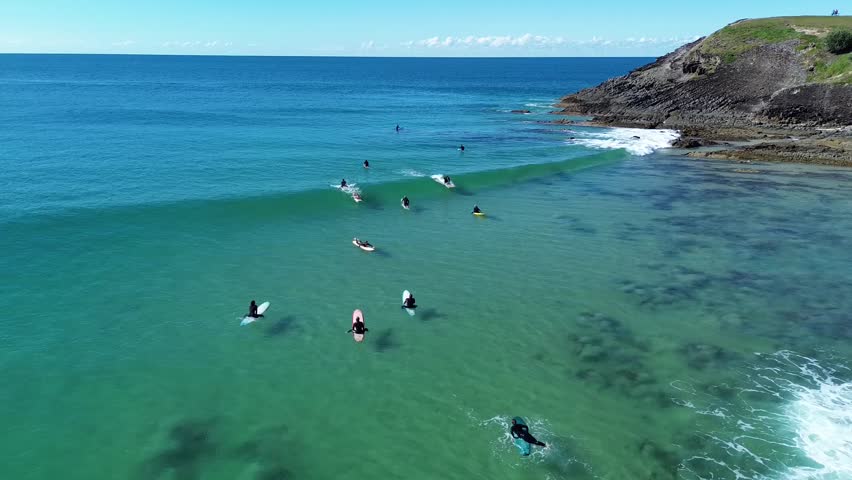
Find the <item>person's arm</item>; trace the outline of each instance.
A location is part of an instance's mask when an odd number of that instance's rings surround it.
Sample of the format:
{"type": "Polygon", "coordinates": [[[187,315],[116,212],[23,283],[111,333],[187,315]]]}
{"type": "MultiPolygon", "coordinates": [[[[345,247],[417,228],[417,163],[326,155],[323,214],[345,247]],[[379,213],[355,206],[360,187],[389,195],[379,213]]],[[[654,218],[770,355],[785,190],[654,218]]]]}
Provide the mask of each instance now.
{"type": "Polygon", "coordinates": [[[352,333],[353,331],[353,329],[351,329],[346,332],[348,333],[352,333]]]}
{"type": "Polygon", "coordinates": [[[510,433],[513,438],[518,438],[518,436],[515,430],[514,426],[510,427],[510,433]]]}

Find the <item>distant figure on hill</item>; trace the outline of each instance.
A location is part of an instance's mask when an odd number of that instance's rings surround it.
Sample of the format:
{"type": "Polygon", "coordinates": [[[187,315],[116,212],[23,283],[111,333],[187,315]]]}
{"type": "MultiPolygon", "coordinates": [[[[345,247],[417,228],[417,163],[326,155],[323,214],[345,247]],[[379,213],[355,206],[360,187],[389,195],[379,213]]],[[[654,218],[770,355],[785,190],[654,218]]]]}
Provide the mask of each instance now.
{"type": "Polygon", "coordinates": [[[831,14],[831,16],[837,16],[839,15],[839,11],[838,9],[834,9],[831,14]]]}

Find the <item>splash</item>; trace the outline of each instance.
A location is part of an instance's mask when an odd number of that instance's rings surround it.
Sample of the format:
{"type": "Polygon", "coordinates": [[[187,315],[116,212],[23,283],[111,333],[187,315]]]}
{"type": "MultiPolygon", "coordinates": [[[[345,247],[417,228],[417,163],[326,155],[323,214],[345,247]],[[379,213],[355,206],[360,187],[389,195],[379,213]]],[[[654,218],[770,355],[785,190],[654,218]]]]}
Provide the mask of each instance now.
{"type": "Polygon", "coordinates": [[[676,130],[656,130],[629,128],[606,128],[593,131],[585,130],[581,132],[576,132],[577,138],[571,139],[569,143],[582,145],[590,148],[601,149],[624,149],[634,155],[642,156],[650,154],[657,150],[670,147],[680,135],[676,130]]]}
{"type": "Polygon", "coordinates": [[[850,371],[846,366],[827,366],[814,359],[787,350],[768,355],[756,354],[758,360],[741,374],[743,387],[734,388],[727,385],[718,385],[702,390],[685,381],[675,381],[669,385],[679,393],[674,403],[695,411],[700,417],[693,440],[699,444],[699,453],[684,459],[680,467],[680,477],[686,479],[828,480],[852,479],[852,383],[840,378],[841,373],[848,378],[850,371]],[[711,392],[729,389],[735,394],[717,396],[711,392]]]}

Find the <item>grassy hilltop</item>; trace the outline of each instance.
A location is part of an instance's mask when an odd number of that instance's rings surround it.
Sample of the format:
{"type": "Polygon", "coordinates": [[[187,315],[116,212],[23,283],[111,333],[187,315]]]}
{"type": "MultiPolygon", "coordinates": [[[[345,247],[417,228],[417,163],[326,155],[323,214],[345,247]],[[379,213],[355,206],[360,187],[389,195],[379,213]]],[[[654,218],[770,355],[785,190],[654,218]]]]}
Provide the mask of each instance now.
{"type": "Polygon", "coordinates": [[[744,53],[757,47],[789,41],[798,41],[797,48],[805,54],[804,59],[809,62],[808,68],[813,67],[808,79],[812,82],[820,82],[852,84],[852,53],[836,55],[828,51],[825,40],[827,35],[834,30],[847,30],[852,32],[852,16],[822,17],[802,16],[800,17],[782,17],[742,20],[734,23],[712,34],[703,41],[698,50],[702,55],[719,57],[723,63],[732,63],[744,53]]]}

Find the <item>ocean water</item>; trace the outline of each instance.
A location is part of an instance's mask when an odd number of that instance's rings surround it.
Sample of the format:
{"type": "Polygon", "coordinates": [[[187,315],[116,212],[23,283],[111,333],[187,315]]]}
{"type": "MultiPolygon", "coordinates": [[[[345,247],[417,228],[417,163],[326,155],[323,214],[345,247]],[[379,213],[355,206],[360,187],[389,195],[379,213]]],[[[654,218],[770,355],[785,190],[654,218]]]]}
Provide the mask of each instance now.
{"type": "Polygon", "coordinates": [[[0,470],[4,479],[131,479],[443,478],[454,479],[852,479],[852,322],[852,171],[818,167],[697,162],[661,149],[677,134],[548,124],[552,103],[562,95],[629,71],[648,59],[379,59],[1,55],[0,68],[0,308],[6,313],[0,325],[0,423],[0,470]],[[548,447],[522,459],[507,437],[508,419],[522,415],[548,447]],[[248,326],[238,326],[250,299],[273,303],[266,317],[248,326]],[[369,332],[361,345],[346,332],[354,309],[363,309],[369,332]],[[398,308],[402,289],[412,290],[420,305],[413,319],[398,308]],[[364,196],[359,204],[334,186],[344,177],[364,196]],[[376,245],[377,252],[364,253],[350,243],[356,235],[376,245]],[[429,176],[450,174],[458,188],[449,191],[429,176]],[[403,194],[413,201],[410,212],[398,206],[403,194]],[[488,214],[484,219],[469,214],[475,203],[488,214]]]}

